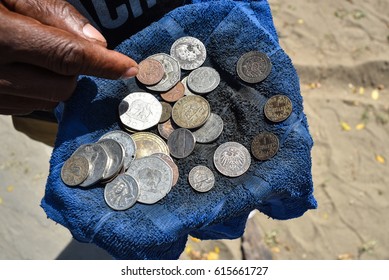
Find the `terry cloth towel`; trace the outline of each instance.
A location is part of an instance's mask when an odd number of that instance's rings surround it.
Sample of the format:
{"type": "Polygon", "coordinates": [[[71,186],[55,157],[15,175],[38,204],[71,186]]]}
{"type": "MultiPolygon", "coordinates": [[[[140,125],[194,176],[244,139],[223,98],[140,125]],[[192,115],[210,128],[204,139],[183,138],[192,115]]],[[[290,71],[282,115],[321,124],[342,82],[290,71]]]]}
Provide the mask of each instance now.
{"type": "Polygon", "coordinates": [[[189,157],[176,160],[181,175],[177,184],[164,199],[153,205],[137,203],[127,211],[115,211],[109,208],[104,200],[102,184],[87,189],[65,186],[59,175],[63,164],[81,144],[96,142],[103,134],[111,130],[120,129],[118,106],[121,100],[131,92],[140,90],[134,78],[128,83],[91,77],[81,77],[74,96],[59,109],[59,131],[50,162],[50,170],[42,205],[49,218],[69,229],[74,238],[82,242],[94,243],[108,252],[116,259],[178,259],[185,247],[188,235],[203,239],[234,239],[242,236],[249,213],[255,209],[274,219],[289,219],[301,216],[309,209],[316,209],[311,172],[311,149],[313,142],[309,132],[299,87],[299,79],[290,59],[280,47],[268,3],[264,1],[194,1],[176,9],[119,45],[117,50],[133,58],[138,62],[156,53],[169,53],[173,42],[183,36],[193,36],[202,41],[207,48],[207,59],[204,65],[215,68],[221,76],[220,86],[206,96],[212,111],[221,116],[224,122],[224,132],[213,144],[196,144],[195,150],[189,157]],[[239,142],[249,149],[254,136],[261,131],[270,131],[277,135],[280,141],[280,149],[272,159],[265,161],[252,160],[249,170],[241,177],[229,178],[218,173],[213,164],[213,153],[220,144],[230,141],[239,142]],[[252,50],[264,52],[270,57],[272,64],[271,74],[264,81],[256,84],[247,84],[241,81],[236,73],[236,64],[241,55],[252,50]],[[293,104],[293,112],[288,119],[280,123],[271,123],[265,119],[263,112],[265,102],[272,96],[281,93],[288,96],[293,104]],[[208,166],[215,174],[216,183],[213,189],[206,193],[196,193],[187,183],[187,175],[192,168],[200,164],[208,166]]]}

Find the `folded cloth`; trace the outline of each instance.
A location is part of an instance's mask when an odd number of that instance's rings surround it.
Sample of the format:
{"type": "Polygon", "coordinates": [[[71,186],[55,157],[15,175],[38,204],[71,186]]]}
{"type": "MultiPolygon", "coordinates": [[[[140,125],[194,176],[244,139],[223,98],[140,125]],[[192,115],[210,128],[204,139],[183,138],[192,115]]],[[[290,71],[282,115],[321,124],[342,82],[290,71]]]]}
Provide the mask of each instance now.
{"type": "Polygon", "coordinates": [[[75,94],[60,110],[57,140],[50,162],[50,170],[42,205],[49,218],[69,229],[76,240],[95,244],[109,252],[116,259],[177,259],[184,250],[188,235],[203,239],[233,239],[242,236],[249,213],[256,209],[273,219],[289,219],[298,217],[317,206],[313,193],[311,170],[311,150],[313,142],[309,132],[299,87],[299,79],[290,59],[280,47],[267,1],[194,1],[176,9],[119,45],[116,49],[139,62],[155,53],[169,53],[171,45],[181,36],[193,36],[202,41],[207,48],[207,58],[204,65],[215,68],[222,78],[218,87],[206,96],[213,112],[221,116],[224,122],[224,130],[220,137],[211,144],[196,144],[196,148],[189,157],[176,160],[181,175],[177,184],[161,201],[152,205],[137,203],[127,211],[114,211],[105,204],[102,183],[87,189],[65,186],[59,175],[63,164],[80,145],[97,141],[103,134],[111,130],[119,129],[118,104],[130,92],[139,91],[139,86],[134,79],[127,83],[91,77],[80,78],[75,94]],[[247,172],[240,177],[230,178],[218,173],[213,164],[213,153],[220,144],[231,141],[239,142],[250,150],[252,138],[261,131],[269,131],[278,136],[281,145],[278,152],[271,160],[261,161],[253,159],[247,172]],[[254,50],[265,52],[273,63],[270,75],[260,83],[248,84],[240,80],[236,72],[237,62],[241,55],[254,50]],[[283,94],[289,97],[293,105],[293,111],[287,120],[279,123],[271,123],[265,119],[263,112],[265,101],[277,94],[283,94]],[[200,164],[208,166],[215,174],[216,183],[213,189],[206,193],[197,193],[188,185],[187,176],[192,167],[200,164]]]}

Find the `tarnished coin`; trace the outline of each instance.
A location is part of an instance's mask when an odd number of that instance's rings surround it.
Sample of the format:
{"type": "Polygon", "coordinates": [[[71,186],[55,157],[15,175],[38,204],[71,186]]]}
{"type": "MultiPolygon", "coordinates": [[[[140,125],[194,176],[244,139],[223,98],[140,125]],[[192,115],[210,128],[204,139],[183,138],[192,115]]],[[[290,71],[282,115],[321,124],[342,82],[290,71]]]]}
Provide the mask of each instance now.
{"type": "Polygon", "coordinates": [[[208,167],[201,165],[193,167],[188,175],[189,183],[193,189],[194,189],[199,192],[206,192],[212,189],[214,185],[215,181],[215,178],[213,173],[208,167]]]}
{"type": "Polygon", "coordinates": [[[103,176],[108,163],[108,156],[106,151],[101,145],[96,143],[86,144],[80,146],[73,154],[73,156],[82,156],[86,158],[89,162],[90,166],[90,170],[89,175],[86,180],[81,183],[80,186],[85,187],[91,186],[101,180],[102,180],[103,176]]]}
{"type": "Polygon", "coordinates": [[[184,96],[185,88],[182,82],[178,82],[173,88],[166,92],[160,94],[161,98],[166,101],[169,102],[175,102],[184,96]]]}
{"type": "Polygon", "coordinates": [[[201,143],[209,143],[215,140],[219,137],[223,130],[224,124],[222,118],[218,115],[214,113],[211,113],[209,118],[204,125],[197,129],[197,130],[193,131],[194,137],[195,135],[196,142],[201,143]]]}
{"type": "Polygon", "coordinates": [[[157,157],[150,156],[138,159],[135,159],[129,168],[126,172],[126,174],[133,176],[138,183],[140,191],[140,195],[137,202],[148,204],[153,204],[157,202],[164,197],[170,190],[172,186],[172,182],[173,178],[172,170],[168,164],[163,160],[157,157]]]}
{"type": "Polygon", "coordinates": [[[290,99],[285,95],[275,95],[268,99],[268,100],[265,105],[264,109],[264,113],[267,119],[268,119],[273,122],[281,122],[287,119],[290,115],[292,111],[292,103],[290,99]]]}
{"type": "Polygon", "coordinates": [[[181,68],[185,70],[192,70],[197,68],[201,66],[204,62],[206,58],[206,49],[203,43],[198,39],[194,37],[189,36],[185,36],[180,38],[175,41],[171,47],[170,53],[172,57],[177,59],[181,68]]]}
{"type": "Polygon", "coordinates": [[[124,160],[124,149],[122,145],[118,142],[116,140],[110,139],[102,139],[97,142],[105,149],[105,150],[108,156],[108,163],[104,172],[102,180],[106,180],[109,179],[113,177],[119,173],[123,166],[124,160]]]}
{"type": "Polygon", "coordinates": [[[159,123],[161,123],[166,122],[169,118],[170,120],[172,110],[172,106],[168,103],[164,102],[161,102],[162,107],[162,111],[161,118],[160,117],[159,123]]]}
{"type": "Polygon", "coordinates": [[[89,174],[90,167],[89,162],[86,157],[80,156],[76,156],[72,155],[68,160],[66,160],[61,170],[61,176],[62,180],[66,185],[71,186],[77,186],[79,185],[86,180],[89,174]]]}
{"type": "Polygon", "coordinates": [[[160,124],[158,124],[158,131],[161,137],[165,138],[163,139],[168,139],[169,136],[175,129],[170,119],[165,122],[160,124]]]}
{"type": "Polygon", "coordinates": [[[152,127],[158,123],[161,117],[162,111],[162,105],[152,94],[144,92],[133,92],[128,95],[123,99],[119,105],[119,114],[121,122],[128,128],[133,129],[140,131],[152,127]]]}
{"type": "Polygon", "coordinates": [[[262,132],[257,135],[254,138],[252,142],[251,149],[253,155],[256,159],[261,160],[266,160],[272,158],[277,152],[279,148],[279,141],[278,137],[274,134],[269,132],[262,132]]]}
{"type": "Polygon", "coordinates": [[[210,115],[211,110],[208,101],[204,98],[200,96],[196,95],[192,95],[190,96],[185,96],[176,102],[173,107],[172,112],[172,118],[175,123],[179,126],[183,128],[191,129],[199,127],[203,125],[208,119],[210,115]]]}
{"type": "Polygon", "coordinates": [[[194,93],[188,88],[187,83],[188,76],[184,77],[181,81],[181,82],[184,86],[184,95],[186,96],[190,95],[194,95],[194,93]]]}
{"type": "Polygon", "coordinates": [[[134,205],[139,197],[139,188],[138,184],[135,179],[131,176],[127,174],[120,174],[113,180],[105,185],[104,192],[104,197],[105,201],[109,207],[115,210],[124,210],[128,209],[134,205]]]}
{"type": "Polygon", "coordinates": [[[142,61],[138,64],[138,73],[135,77],[139,80],[138,81],[145,85],[154,85],[161,81],[164,75],[164,68],[162,64],[158,61],[154,59],[149,58],[142,61]]]}
{"type": "Polygon", "coordinates": [[[230,177],[237,177],[243,174],[247,171],[250,166],[251,162],[251,157],[249,152],[242,144],[235,142],[227,142],[220,145],[216,150],[214,154],[214,163],[217,170],[224,175],[230,177]]]}
{"type": "Polygon", "coordinates": [[[195,145],[195,138],[192,133],[188,129],[182,128],[178,128],[172,132],[167,140],[167,144],[171,155],[176,158],[184,158],[188,156],[193,152],[195,145]]]}
{"type": "Polygon", "coordinates": [[[175,186],[177,184],[179,177],[179,171],[178,167],[172,158],[168,155],[161,153],[156,153],[150,156],[155,156],[160,158],[166,162],[172,169],[173,174],[172,185],[173,186],[175,186]]]}
{"type": "Polygon", "coordinates": [[[209,67],[201,67],[197,69],[196,69],[189,74],[187,81],[187,85],[189,89],[198,94],[205,94],[210,92],[216,88],[219,85],[220,81],[220,76],[218,72],[213,68],[209,67]]]}
{"type": "Polygon", "coordinates": [[[139,132],[134,134],[133,133],[132,137],[135,142],[137,148],[136,153],[136,159],[138,159],[149,156],[155,153],[163,153],[169,155],[169,149],[166,143],[162,138],[155,134],[150,132],[139,132]]]}
{"type": "Polygon", "coordinates": [[[160,91],[164,92],[169,90],[179,82],[181,77],[180,67],[178,62],[176,59],[169,55],[164,53],[158,53],[148,57],[154,59],[158,61],[163,64],[164,70],[164,75],[161,81],[155,85],[151,86],[147,86],[148,89],[155,91],[160,91]]]}
{"type": "Polygon", "coordinates": [[[126,170],[134,159],[135,158],[136,148],[135,142],[129,134],[123,131],[119,130],[115,130],[107,133],[103,135],[100,139],[111,139],[115,140],[120,143],[123,147],[125,152],[124,161],[123,166],[124,164],[124,169],[126,170]]]}
{"type": "Polygon", "coordinates": [[[258,83],[264,80],[270,73],[272,65],[270,60],[268,56],[264,53],[257,51],[251,51],[242,55],[239,59],[237,63],[237,73],[240,78],[244,81],[248,83],[258,83]]]}

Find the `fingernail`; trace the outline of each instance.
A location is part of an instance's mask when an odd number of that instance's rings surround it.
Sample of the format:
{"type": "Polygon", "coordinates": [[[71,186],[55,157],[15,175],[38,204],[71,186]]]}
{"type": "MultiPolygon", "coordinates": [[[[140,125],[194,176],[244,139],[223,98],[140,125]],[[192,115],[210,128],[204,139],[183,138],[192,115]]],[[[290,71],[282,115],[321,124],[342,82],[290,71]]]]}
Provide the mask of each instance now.
{"type": "Polygon", "coordinates": [[[138,73],[138,68],[136,67],[132,67],[128,69],[120,78],[120,79],[124,79],[123,80],[131,78],[137,75],[138,73]]]}
{"type": "Polygon", "coordinates": [[[90,24],[88,23],[83,27],[83,31],[84,35],[88,37],[89,38],[93,39],[106,43],[106,40],[100,32],[94,27],[90,24]]]}

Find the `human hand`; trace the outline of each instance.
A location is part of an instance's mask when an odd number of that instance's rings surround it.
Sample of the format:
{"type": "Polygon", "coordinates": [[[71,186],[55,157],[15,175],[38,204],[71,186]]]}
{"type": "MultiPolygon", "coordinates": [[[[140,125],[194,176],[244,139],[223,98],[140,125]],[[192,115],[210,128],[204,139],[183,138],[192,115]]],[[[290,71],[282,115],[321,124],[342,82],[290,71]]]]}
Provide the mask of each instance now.
{"type": "Polygon", "coordinates": [[[82,74],[111,79],[128,78],[137,74],[137,63],[130,58],[120,53],[107,49],[105,39],[74,7],[62,0],[28,0],[24,1],[8,0],[2,0],[0,6],[0,114],[14,115],[27,114],[35,110],[49,110],[55,107],[58,102],[67,100],[72,94],[75,88],[78,75],[82,74]]]}

